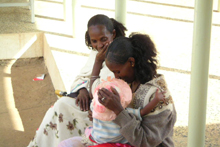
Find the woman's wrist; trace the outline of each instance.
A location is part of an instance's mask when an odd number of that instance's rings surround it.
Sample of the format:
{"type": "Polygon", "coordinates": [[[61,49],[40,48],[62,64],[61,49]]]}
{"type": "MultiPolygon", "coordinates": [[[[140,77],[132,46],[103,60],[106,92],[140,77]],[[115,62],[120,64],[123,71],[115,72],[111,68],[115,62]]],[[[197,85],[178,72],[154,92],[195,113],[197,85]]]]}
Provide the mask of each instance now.
{"type": "Polygon", "coordinates": [[[100,70],[101,72],[102,64],[104,62],[97,60],[96,59],[93,67],[93,70],[91,76],[92,77],[94,77],[99,76],[100,70]]]}
{"type": "Polygon", "coordinates": [[[114,112],[117,116],[118,115],[124,110],[123,108],[119,108],[119,109],[114,110],[114,112]]]}
{"type": "Polygon", "coordinates": [[[99,76],[91,76],[90,79],[90,81],[94,81],[99,78],[101,77],[99,76]]]}
{"type": "Polygon", "coordinates": [[[80,93],[86,90],[86,91],[88,90],[84,87],[80,89],[79,88],[78,93],[80,93]]]}
{"type": "Polygon", "coordinates": [[[96,58],[95,63],[93,64],[98,65],[102,65],[104,61],[105,60],[100,60],[96,58]]]}

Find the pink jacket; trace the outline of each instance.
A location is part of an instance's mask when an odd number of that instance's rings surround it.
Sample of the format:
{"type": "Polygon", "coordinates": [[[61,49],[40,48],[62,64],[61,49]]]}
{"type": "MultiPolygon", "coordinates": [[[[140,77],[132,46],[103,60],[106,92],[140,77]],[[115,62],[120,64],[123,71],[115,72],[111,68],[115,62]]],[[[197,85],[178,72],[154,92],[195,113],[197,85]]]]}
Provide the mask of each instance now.
{"type": "Polygon", "coordinates": [[[110,76],[109,78],[108,76],[107,81],[104,81],[97,86],[94,92],[92,105],[93,115],[94,118],[105,121],[110,121],[115,119],[116,117],[115,113],[112,111],[106,108],[100,103],[99,103],[98,99],[98,95],[97,94],[99,89],[104,88],[109,89],[107,90],[111,91],[110,87],[112,87],[116,89],[120,96],[122,107],[125,108],[128,106],[132,99],[132,94],[131,89],[128,84],[124,81],[120,79],[115,79],[114,77],[112,80],[110,76]]]}

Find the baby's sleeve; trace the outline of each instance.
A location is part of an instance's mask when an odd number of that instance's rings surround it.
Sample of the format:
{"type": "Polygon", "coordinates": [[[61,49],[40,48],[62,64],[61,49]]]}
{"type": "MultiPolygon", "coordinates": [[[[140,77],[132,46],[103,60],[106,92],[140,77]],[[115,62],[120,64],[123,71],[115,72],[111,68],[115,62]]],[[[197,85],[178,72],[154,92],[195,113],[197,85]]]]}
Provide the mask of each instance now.
{"type": "Polygon", "coordinates": [[[137,109],[132,108],[128,108],[124,109],[129,112],[128,113],[134,114],[138,120],[142,121],[142,118],[140,112],[141,108],[140,107],[137,109]]]}

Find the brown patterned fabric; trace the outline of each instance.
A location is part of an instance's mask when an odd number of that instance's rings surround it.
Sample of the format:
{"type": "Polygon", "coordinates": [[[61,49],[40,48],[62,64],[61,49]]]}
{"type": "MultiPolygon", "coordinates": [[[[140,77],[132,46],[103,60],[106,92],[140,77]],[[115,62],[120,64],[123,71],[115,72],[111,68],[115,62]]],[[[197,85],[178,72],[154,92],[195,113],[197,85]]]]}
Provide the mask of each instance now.
{"type": "Polygon", "coordinates": [[[174,145],[172,138],[173,134],[173,128],[176,121],[176,112],[174,104],[163,75],[157,75],[156,78],[146,83],[139,86],[134,95],[132,103],[129,107],[137,108],[141,107],[142,108],[150,102],[154,97],[155,93],[158,87],[161,91],[165,91],[165,99],[166,97],[165,103],[161,102],[153,109],[151,113],[143,117],[142,121],[138,120],[135,116],[131,114],[126,111],[122,111],[117,117],[114,121],[117,124],[121,127],[120,131],[123,136],[128,140],[131,145],[138,147],[155,147],[159,146],[168,147],[173,147],[174,145]]]}

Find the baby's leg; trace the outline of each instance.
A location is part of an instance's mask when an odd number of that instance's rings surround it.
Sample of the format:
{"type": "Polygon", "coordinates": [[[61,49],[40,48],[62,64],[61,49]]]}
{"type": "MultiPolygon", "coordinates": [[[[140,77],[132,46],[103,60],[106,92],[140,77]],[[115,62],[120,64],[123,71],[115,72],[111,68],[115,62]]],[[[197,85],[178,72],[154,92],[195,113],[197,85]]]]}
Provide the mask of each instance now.
{"type": "Polygon", "coordinates": [[[60,143],[59,143],[58,147],[87,147],[81,143],[81,141],[82,137],[73,137],[68,139],[67,139],[63,141],[60,143]]]}

